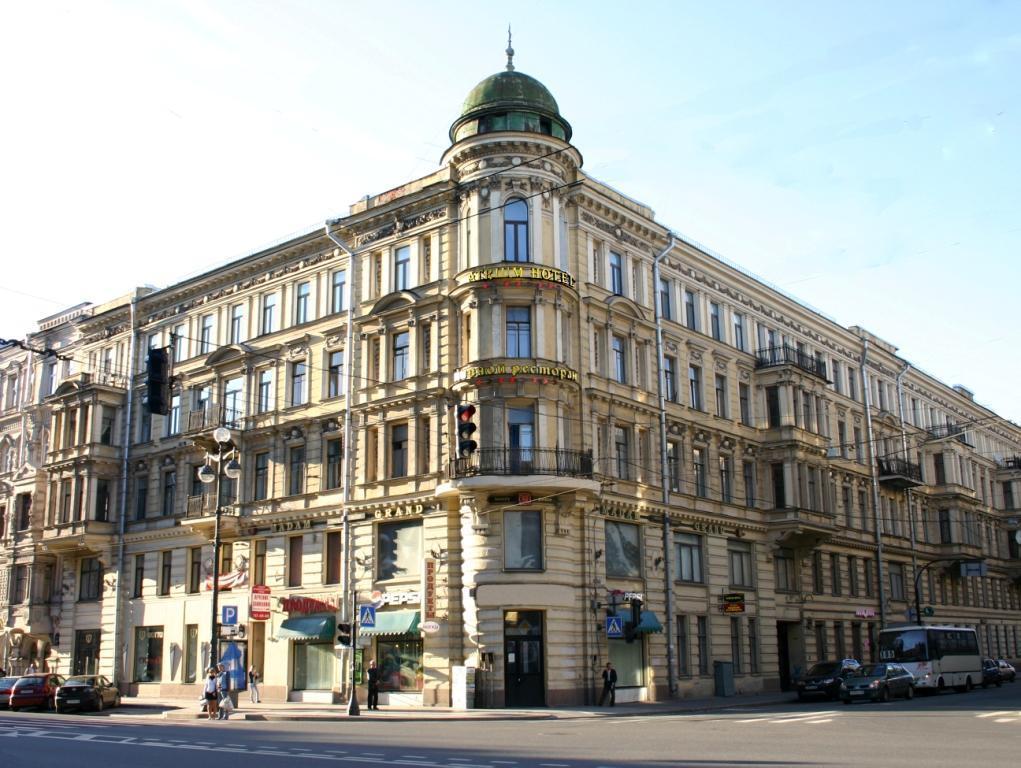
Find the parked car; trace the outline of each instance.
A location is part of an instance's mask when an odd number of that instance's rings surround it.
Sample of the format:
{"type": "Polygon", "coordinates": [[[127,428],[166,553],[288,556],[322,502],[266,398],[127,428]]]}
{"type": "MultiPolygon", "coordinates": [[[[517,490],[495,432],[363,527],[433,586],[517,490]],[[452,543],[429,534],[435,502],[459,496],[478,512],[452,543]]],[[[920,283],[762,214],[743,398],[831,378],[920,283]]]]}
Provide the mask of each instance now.
{"type": "Polygon", "coordinates": [[[52,709],[54,705],[54,696],[58,687],[63,683],[63,676],[50,673],[38,673],[19,677],[15,683],[10,695],[9,702],[10,709],[14,711],[26,707],[41,707],[47,709],[52,709]]]}
{"type": "Polygon", "coordinates": [[[57,689],[55,697],[55,706],[56,712],[61,713],[74,709],[92,709],[96,711],[101,711],[108,706],[115,707],[120,705],[120,692],[105,677],[97,675],[81,675],[67,678],[61,686],[57,689]]]}
{"type": "Polygon", "coordinates": [[[984,689],[991,685],[995,685],[1000,688],[1002,682],[1000,670],[997,661],[990,658],[982,658],[982,680],[981,684],[984,689]]]}
{"type": "Polygon", "coordinates": [[[846,659],[837,661],[822,661],[815,664],[797,681],[796,687],[798,700],[802,701],[810,697],[821,696],[831,699],[838,698],[843,680],[850,674],[861,666],[859,662],[853,659],[846,659]]]}
{"type": "Polygon", "coordinates": [[[999,667],[1001,681],[1008,682],[1014,682],[1016,678],[1016,670],[1014,666],[1004,659],[998,659],[997,663],[999,667]]]}
{"type": "Polygon", "coordinates": [[[900,665],[892,663],[880,663],[862,666],[845,679],[841,691],[841,697],[845,704],[850,704],[855,701],[868,700],[884,702],[895,696],[902,696],[910,700],[914,695],[914,679],[910,672],[900,665]]]}
{"type": "Polygon", "coordinates": [[[0,678],[0,709],[7,709],[9,704],[10,694],[18,678],[17,676],[10,676],[6,677],[0,678]]]}

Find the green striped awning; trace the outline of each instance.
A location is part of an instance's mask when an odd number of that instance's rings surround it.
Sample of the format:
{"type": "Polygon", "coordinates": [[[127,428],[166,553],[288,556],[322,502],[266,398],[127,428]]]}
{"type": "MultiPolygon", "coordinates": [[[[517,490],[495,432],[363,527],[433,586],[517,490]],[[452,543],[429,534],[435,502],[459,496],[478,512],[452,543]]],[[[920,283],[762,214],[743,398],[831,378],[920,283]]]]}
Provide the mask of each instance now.
{"type": "MultiPolygon", "coordinates": [[[[634,629],[635,634],[654,633],[658,633],[663,632],[663,626],[654,612],[650,610],[642,610],[640,613],[640,619],[639,623],[634,629]]],[[[617,616],[629,621],[631,618],[631,612],[630,608],[621,608],[617,610],[617,616]]]]}
{"type": "Polygon", "coordinates": [[[395,610],[397,611],[377,612],[375,616],[375,627],[360,626],[358,631],[361,636],[391,636],[418,633],[420,614],[419,610],[395,610]]]}
{"type": "Polygon", "coordinates": [[[310,640],[334,640],[335,626],[335,616],[331,615],[316,615],[287,618],[282,622],[275,635],[277,639],[310,640]]]}

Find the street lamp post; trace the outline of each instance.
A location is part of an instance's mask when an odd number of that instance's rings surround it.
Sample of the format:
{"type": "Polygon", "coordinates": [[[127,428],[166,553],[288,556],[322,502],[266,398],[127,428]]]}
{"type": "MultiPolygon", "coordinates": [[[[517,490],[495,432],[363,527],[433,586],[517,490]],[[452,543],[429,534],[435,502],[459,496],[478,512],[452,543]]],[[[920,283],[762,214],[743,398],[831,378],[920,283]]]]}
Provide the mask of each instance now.
{"type": "Polygon", "coordinates": [[[213,574],[210,641],[209,650],[209,667],[215,666],[218,658],[218,614],[221,538],[221,479],[224,474],[233,481],[241,475],[241,467],[236,457],[237,449],[231,440],[230,430],[224,427],[218,427],[213,433],[216,450],[215,455],[207,450],[206,463],[198,472],[198,479],[207,486],[215,481],[216,485],[214,538],[213,543],[213,574]],[[210,463],[216,461],[217,469],[213,470],[210,463]]]}

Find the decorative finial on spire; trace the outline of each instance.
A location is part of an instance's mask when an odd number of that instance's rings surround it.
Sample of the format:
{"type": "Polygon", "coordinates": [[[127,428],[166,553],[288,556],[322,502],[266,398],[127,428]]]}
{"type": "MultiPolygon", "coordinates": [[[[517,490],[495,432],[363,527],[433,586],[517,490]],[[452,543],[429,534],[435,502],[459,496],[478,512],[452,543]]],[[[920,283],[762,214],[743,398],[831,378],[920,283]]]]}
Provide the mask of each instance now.
{"type": "Polygon", "coordinates": [[[506,67],[507,71],[514,71],[515,68],[513,62],[514,50],[511,43],[512,41],[511,26],[508,24],[508,45],[506,52],[508,59],[506,67]]]}

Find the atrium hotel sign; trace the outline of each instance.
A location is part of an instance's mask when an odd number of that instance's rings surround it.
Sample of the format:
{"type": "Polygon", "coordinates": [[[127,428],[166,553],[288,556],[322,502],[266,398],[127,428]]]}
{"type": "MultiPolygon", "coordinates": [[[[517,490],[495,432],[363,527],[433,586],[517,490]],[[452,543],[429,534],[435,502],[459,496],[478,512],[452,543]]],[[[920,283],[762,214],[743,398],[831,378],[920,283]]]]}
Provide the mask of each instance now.
{"type": "Polygon", "coordinates": [[[520,281],[535,281],[566,286],[576,290],[577,280],[570,273],[554,268],[532,264],[513,265],[505,265],[473,269],[461,274],[458,278],[459,284],[484,283],[501,283],[513,285],[520,281]]]}

